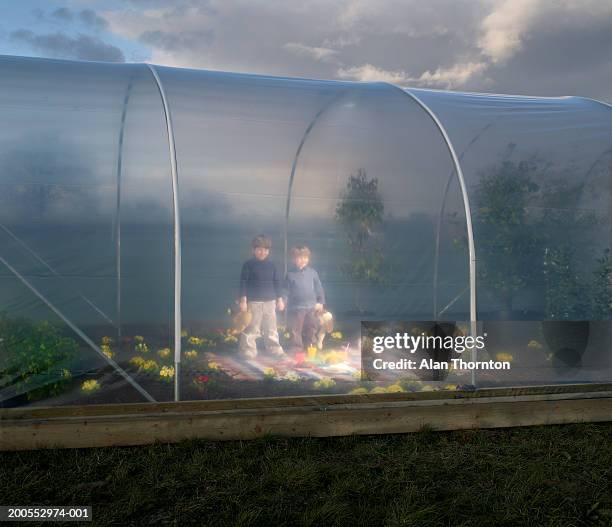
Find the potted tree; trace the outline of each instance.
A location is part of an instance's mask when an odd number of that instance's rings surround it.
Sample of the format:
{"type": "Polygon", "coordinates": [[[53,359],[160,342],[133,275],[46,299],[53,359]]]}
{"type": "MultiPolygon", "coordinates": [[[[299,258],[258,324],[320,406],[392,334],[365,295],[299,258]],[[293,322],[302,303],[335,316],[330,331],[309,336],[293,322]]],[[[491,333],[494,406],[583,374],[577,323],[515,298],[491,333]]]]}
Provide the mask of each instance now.
{"type": "Polygon", "coordinates": [[[501,162],[483,173],[478,184],[474,190],[474,228],[478,241],[478,265],[479,279],[489,293],[497,302],[499,309],[495,312],[489,314],[488,318],[496,320],[520,320],[525,318],[525,314],[515,309],[514,300],[517,294],[533,282],[539,271],[537,263],[540,259],[538,255],[541,244],[541,238],[534,219],[528,213],[528,206],[539,190],[534,176],[541,168],[536,160],[513,161],[509,157],[514,145],[510,145],[509,151],[501,162]]]}
{"type": "Polygon", "coordinates": [[[539,228],[545,235],[545,247],[542,254],[545,309],[542,333],[552,355],[554,364],[558,370],[572,370],[580,366],[582,357],[589,341],[590,321],[599,318],[605,318],[607,290],[605,283],[610,269],[606,251],[603,258],[593,263],[593,241],[588,234],[595,232],[599,220],[594,213],[582,210],[578,202],[584,191],[584,182],[572,183],[572,176],[556,178],[542,192],[543,212],[539,228]]]}
{"type": "Polygon", "coordinates": [[[483,330],[487,335],[487,353],[492,359],[503,351],[525,349],[530,338],[518,321],[530,320],[535,315],[517,307],[516,298],[536,282],[541,271],[541,259],[539,255],[542,243],[541,235],[530,206],[537,197],[540,187],[537,182],[546,167],[534,156],[520,160],[511,159],[515,149],[515,144],[510,144],[499,162],[483,171],[477,184],[473,190],[473,223],[477,246],[479,292],[489,300],[492,309],[481,315],[483,319],[483,330]]]}
{"type": "Polygon", "coordinates": [[[353,287],[354,303],[359,315],[366,314],[363,298],[363,288],[369,284],[384,284],[384,271],[385,259],[381,244],[382,228],[384,217],[384,205],[378,191],[378,178],[368,178],[365,169],[359,169],[355,175],[349,175],[345,191],[338,202],[335,213],[336,220],[341,227],[347,247],[347,258],[341,268],[342,273],[357,284],[353,287]]]}
{"type": "Polygon", "coordinates": [[[598,258],[590,276],[586,278],[580,277],[574,268],[574,250],[566,246],[562,249],[548,250],[545,255],[546,307],[546,319],[541,326],[545,340],[552,354],[555,366],[559,369],[575,368],[580,366],[581,360],[589,341],[590,325],[592,320],[609,320],[612,313],[612,290],[611,286],[612,270],[612,262],[609,257],[609,249],[605,250],[603,256],[598,258]]]}
{"type": "Polygon", "coordinates": [[[588,296],[588,290],[584,282],[576,272],[573,265],[573,249],[567,245],[559,248],[545,250],[544,258],[546,320],[542,321],[542,333],[549,349],[552,354],[554,366],[560,370],[574,369],[580,366],[582,356],[588,343],[589,333],[589,320],[590,302],[588,296]]]}

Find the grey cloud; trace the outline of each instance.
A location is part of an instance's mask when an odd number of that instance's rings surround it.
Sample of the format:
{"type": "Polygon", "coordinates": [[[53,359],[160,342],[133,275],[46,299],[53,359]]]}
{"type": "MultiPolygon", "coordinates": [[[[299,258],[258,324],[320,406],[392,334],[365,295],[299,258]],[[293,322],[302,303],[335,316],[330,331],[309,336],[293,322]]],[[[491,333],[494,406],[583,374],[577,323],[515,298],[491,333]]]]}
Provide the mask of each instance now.
{"type": "Polygon", "coordinates": [[[166,64],[255,73],[337,79],[344,72],[379,72],[383,75],[400,72],[420,86],[440,88],[447,78],[452,89],[542,95],[572,93],[610,100],[612,96],[612,59],[608,56],[612,45],[612,8],[607,0],[590,0],[554,2],[525,2],[525,9],[510,0],[438,0],[428,3],[411,0],[344,0],[340,2],[309,0],[306,6],[296,2],[279,2],[275,0],[225,0],[219,1],[177,0],[171,4],[157,0],[130,0],[131,8],[109,14],[112,30],[129,38],[140,35],[140,41],[151,47],[153,61],[158,57],[166,64]],[[147,14],[147,8],[156,7],[154,14],[147,14]],[[482,45],[486,35],[487,46],[482,45]]]}
{"type": "MultiPolygon", "coordinates": [[[[503,64],[492,66],[487,73],[499,91],[535,95],[579,95],[612,101],[612,58],[608,52],[612,47],[612,9],[594,16],[587,9],[570,14],[554,11],[546,11],[536,18],[530,31],[525,35],[522,49],[503,64]]],[[[476,84],[472,89],[481,89],[476,84]]]]}
{"type": "Polygon", "coordinates": [[[213,39],[213,31],[187,31],[175,34],[158,30],[153,31],[146,31],[141,34],[140,39],[142,42],[164,50],[174,52],[184,50],[189,50],[203,46],[209,46],[213,39]]]}
{"type": "Polygon", "coordinates": [[[98,30],[106,29],[109,23],[103,18],[96,14],[93,10],[89,9],[84,9],[79,12],[79,19],[83,24],[92,28],[98,30]]]}
{"type": "Polygon", "coordinates": [[[44,20],[45,18],[45,14],[43,10],[39,8],[35,8],[37,9],[33,9],[31,12],[36,20],[44,20]]]}
{"type": "Polygon", "coordinates": [[[97,38],[81,34],[74,38],[63,33],[41,34],[36,34],[29,30],[22,29],[10,32],[10,39],[15,42],[26,44],[46,57],[115,62],[126,62],[123,52],[115,46],[108,44],[97,38]]]}
{"type": "Polygon", "coordinates": [[[98,30],[102,30],[107,29],[108,23],[104,18],[99,15],[92,9],[83,9],[79,11],[74,11],[67,7],[61,7],[56,9],[48,15],[45,11],[38,9],[32,11],[35,18],[40,21],[58,23],[72,23],[76,21],[85,26],[91,29],[98,30]]]}
{"type": "Polygon", "coordinates": [[[73,19],[73,14],[71,10],[65,7],[62,7],[57,9],[51,13],[51,16],[56,19],[67,22],[71,22],[73,19]]]}

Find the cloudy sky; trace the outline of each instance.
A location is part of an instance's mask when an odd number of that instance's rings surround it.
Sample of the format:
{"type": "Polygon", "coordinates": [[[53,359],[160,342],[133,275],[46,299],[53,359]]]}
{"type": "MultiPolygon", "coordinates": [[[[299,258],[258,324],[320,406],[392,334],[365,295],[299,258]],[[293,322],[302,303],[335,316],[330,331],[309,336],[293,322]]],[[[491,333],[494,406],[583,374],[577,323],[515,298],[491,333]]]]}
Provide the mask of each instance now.
{"type": "Polygon", "coordinates": [[[612,102],[612,0],[199,0],[2,0],[0,7],[0,54],[123,62],[148,62],[171,66],[304,77],[366,81],[381,80],[411,86],[458,90],[541,95],[582,95],[612,102]]]}

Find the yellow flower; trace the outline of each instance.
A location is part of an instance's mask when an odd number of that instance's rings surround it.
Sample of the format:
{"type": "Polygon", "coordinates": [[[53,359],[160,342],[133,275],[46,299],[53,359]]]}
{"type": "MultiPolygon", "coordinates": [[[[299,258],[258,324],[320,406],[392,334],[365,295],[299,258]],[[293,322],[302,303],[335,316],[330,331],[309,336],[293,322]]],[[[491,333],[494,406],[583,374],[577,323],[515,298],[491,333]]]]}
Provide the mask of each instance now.
{"type": "Polygon", "coordinates": [[[67,369],[62,369],[61,376],[64,378],[71,378],[72,376],[71,372],[67,369]]]}
{"type": "Polygon", "coordinates": [[[224,337],[224,341],[230,343],[234,343],[238,341],[238,339],[233,335],[228,335],[224,337]]]}
{"type": "Polygon", "coordinates": [[[173,366],[163,366],[159,372],[160,377],[164,379],[171,379],[173,378],[175,373],[174,368],[173,366]]]}
{"type": "Polygon", "coordinates": [[[372,389],[370,393],[377,394],[383,393],[387,393],[386,388],[381,386],[377,386],[372,389]]]}
{"type": "Polygon", "coordinates": [[[111,349],[109,345],[105,344],[102,344],[101,346],[101,350],[104,355],[108,358],[113,358],[115,354],[114,353],[111,349]]]}
{"type": "Polygon", "coordinates": [[[347,359],[346,358],[346,354],[344,352],[340,351],[330,351],[325,355],[324,356],[324,361],[328,364],[337,364],[342,362],[347,359]]]}
{"type": "Polygon", "coordinates": [[[150,371],[155,371],[158,369],[158,365],[156,361],[152,360],[146,360],[141,364],[140,368],[145,371],[149,372],[150,371]]]}
{"type": "Polygon", "coordinates": [[[421,389],[421,391],[426,392],[434,391],[434,387],[430,385],[423,385],[421,389]]]}
{"type": "Polygon", "coordinates": [[[102,344],[107,345],[111,344],[113,341],[113,339],[107,336],[103,336],[101,340],[102,344]]]}
{"type": "Polygon", "coordinates": [[[143,342],[138,342],[135,347],[135,351],[137,352],[148,353],[149,349],[147,344],[143,342]]]}
{"type": "Polygon", "coordinates": [[[288,372],[283,378],[283,380],[286,380],[292,382],[297,382],[300,380],[300,376],[295,372],[288,372]]]}
{"type": "Polygon", "coordinates": [[[393,384],[388,386],[387,385],[386,392],[389,393],[398,393],[406,391],[398,384],[393,384]]]}
{"type": "Polygon", "coordinates": [[[497,361],[512,362],[513,360],[513,355],[510,354],[505,352],[500,352],[495,355],[497,361]]]}
{"type": "Polygon", "coordinates": [[[193,345],[197,346],[201,346],[204,342],[205,341],[201,338],[197,338],[199,337],[191,336],[193,337],[189,337],[188,342],[193,345]]]}
{"type": "Polygon", "coordinates": [[[335,380],[331,378],[324,378],[314,382],[314,385],[313,385],[315,389],[328,389],[334,387],[336,384],[335,380]]]}
{"type": "Polygon", "coordinates": [[[140,335],[135,335],[134,338],[135,342],[140,343],[144,342],[144,337],[140,335]]]}
{"type": "Polygon", "coordinates": [[[291,337],[291,333],[289,332],[285,332],[284,335],[285,338],[288,339],[291,337]]]}
{"type": "Polygon", "coordinates": [[[338,340],[343,338],[343,334],[339,331],[335,331],[330,334],[332,339],[338,340]]]}
{"type": "Polygon", "coordinates": [[[217,371],[220,369],[220,365],[216,362],[212,361],[208,363],[208,367],[210,370],[217,371]]]}
{"type": "Polygon", "coordinates": [[[171,349],[169,348],[165,348],[158,350],[158,352],[157,352],[160,357],[165,358],[169,357],[171,354],[171,349]]]}
{"type": "Polygon", "coordinates": [[[536,340],[532,340],[527,344],[528,348],[533,349],[542,349],[542,345],[537,341],[536,340]]]}
{"type": "Polygon", "coordinates": [[[455,384],[448,384],[444,386],[444,390],[450,391],[454,391],[457,390],[457,385],[455,384]]]}
{"type": "Polygon", "coordinates": [[[271,367],[268,367],[263,370],[264,377],[272,378],[276,376],[276,371],[275,369],[271,367]]]}
{"type": "Polygon", "coordinates": [[[129,362],[132,364],[140,367],[145,361],[144,357],[136,356],[129,360],[129,362]]]}
{"type": "Polygon", "coordinates": [[[367,394],[368,392],[367,388],[362,387],[358,387],[350,391],[349,394],[354,395],[356,395],[367,394]]]}
{"type": "Polygon", "coordinates": [[[196,350],[189,350],[190,351],[186,351],[184,354],[186,358],[193,359],[197,358],[197,357],[198,354],[196,350]]]}
{"type": "Polygon", "coordinates": [[[362,372],[359,370],[356,371],[352,373],[352,377],[356,379],[361,379],[362,375],[362,372]]]}
{"type": "Polygon", "coordinates": [[[187,337],[188,335],[188,333],[186,329],[183,329],[181,332],[181,337],[187,337]]]}
{"type": "Polygon", "coordinates": [[[83,382],[81,386],[81,390],[85,392],[92,392],[97,390],[101,387],[99,381],[94,379],[90,379],[92,380],[87,380],[83,382]]]}

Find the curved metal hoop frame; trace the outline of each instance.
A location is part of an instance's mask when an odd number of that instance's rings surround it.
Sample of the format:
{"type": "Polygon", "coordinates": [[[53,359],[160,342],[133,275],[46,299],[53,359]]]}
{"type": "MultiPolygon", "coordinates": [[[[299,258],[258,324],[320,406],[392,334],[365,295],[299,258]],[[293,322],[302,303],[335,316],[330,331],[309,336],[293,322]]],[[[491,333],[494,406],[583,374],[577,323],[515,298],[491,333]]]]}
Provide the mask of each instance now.
{"type": "Polygon", "coordinates": [[[403,89],[397,86],[389,84],[402,93],[412,98],[428,115],[433,121],[440,132],[445,142],[453,161],[461,189],[464,205],[467,228],[468,240],[469,264],[470,300],[470,322],[475,323],[477,319],[476,300],[476,260],[471,211],[467,189],[464,177],[458,156],[447,132],[443,125],[435,113],[418,97],[407,89],[403,89]]]}
{"type": "Polygon", "coordinates": [[[293,185],[296,171],[300,155],[310,133],[319,119],[333,104],[347,93],[345,89],[336,94],[320,108],[314,116],[305,130],[295,154],[293,161],[289,180],[287,197],[285,214],[284,237],[284,273],[287,274],[288,242],[288,234],[289,218],[293,185]]]}
{"type": "MultiPolygon", "coordinates": [[[[471,334],[476,336],[477,330],[476,324],[477,320],[476,285],[476,260],[471,211],[467,189],[460,162],[454,147],[445,128],[437,116],[429,106],[424,103],[418,96],[408,90],[392,84],[388,84],[415,101],[428,115],[433,121],[440,132],[445,142],[453,161],[459,182],[463,199],[464,205],[468,238],[469,269],[470,311],[470,318],[471,334]]],[[[472,369],[472,375],[471,382],[474,387],[476,385],[475,372],[472,369]]],[[[473,359],[475,359],[475,348],[472,352],[473,359]]]]}
{"type": "Polygon", "coordinates": [[[170,163],[172,182],[174,225],[174,342],[175,355],[174,364],[175,369],[174,376],[174,397],[175,401],[180,401],[180,373],[181,351],[181,252],[180,221],[178,191],[178,176],[175,141],[170,109],[164,88],[160,78],[154,66],[148,63],[147,65],[155,80],[162,101],[167,129],[168,144],[170,157],[170,163]]]}

